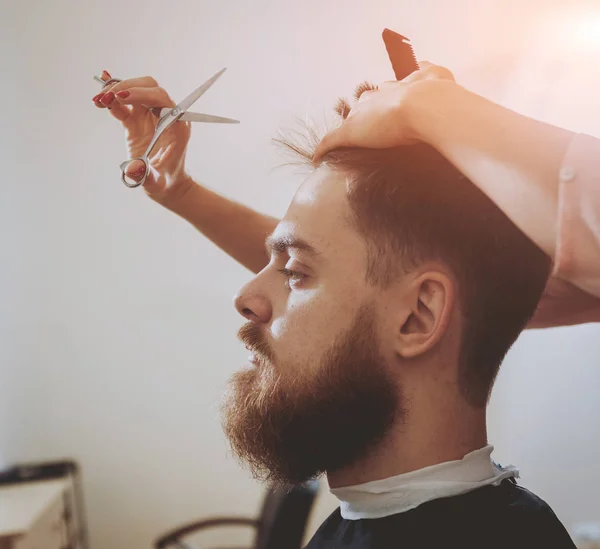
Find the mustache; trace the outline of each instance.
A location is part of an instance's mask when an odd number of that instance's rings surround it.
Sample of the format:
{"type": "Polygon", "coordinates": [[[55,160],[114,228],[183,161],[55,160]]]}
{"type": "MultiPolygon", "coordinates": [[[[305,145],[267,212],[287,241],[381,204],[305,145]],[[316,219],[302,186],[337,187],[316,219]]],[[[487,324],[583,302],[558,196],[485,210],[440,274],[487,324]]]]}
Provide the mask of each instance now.
{"type": "Polygon", "coordinates": [[[238,339],[260,359],[265,360],[270,362],[274,362],[274,358],[273,353],[268,344],[262,331],[260,326],[251,322],[249,322],[240,328],[237,335],[238,339]]]}

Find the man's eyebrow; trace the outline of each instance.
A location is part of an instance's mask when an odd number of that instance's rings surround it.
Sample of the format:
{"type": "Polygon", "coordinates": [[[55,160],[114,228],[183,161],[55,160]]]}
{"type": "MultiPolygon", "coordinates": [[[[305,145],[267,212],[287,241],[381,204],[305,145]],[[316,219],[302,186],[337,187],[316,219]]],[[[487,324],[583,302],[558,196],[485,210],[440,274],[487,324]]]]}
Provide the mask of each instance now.
{"type": "Polygon", "coordinates": [[[277,253],[286,253],[290,248],[303,251],[312,256],[317,257],[320,253],[313,246],[303,239],[292,236],[291,235],[277,236],[270,235],[265,242],[267,252],[270,254],[277,253]]]}

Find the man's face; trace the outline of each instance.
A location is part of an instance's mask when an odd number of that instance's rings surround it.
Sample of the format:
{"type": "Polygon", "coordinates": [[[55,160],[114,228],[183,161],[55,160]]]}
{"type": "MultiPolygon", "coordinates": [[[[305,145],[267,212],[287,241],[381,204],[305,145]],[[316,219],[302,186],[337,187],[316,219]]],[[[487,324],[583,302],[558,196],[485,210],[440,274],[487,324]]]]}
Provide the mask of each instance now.
{"type": "Polygon", "coordinates": [[[386,345],[385,292],[366,283],[366,243],[351,225],[345,177],[322,167],[301,186],[286,215],[269,239],[270,263],[236,296],[236,307],[249,321],[238,334],[253,356],[248,367],[236,373],[231,380],[231,392],[223,406],[224,429],[236,454],[249,463],[256,476],[282,482],[302,482],[325,472],[337,471],[363,457],[388,431],[393,423],[402,417],[400,389],[390,367],[391,357],[386,345]]]}

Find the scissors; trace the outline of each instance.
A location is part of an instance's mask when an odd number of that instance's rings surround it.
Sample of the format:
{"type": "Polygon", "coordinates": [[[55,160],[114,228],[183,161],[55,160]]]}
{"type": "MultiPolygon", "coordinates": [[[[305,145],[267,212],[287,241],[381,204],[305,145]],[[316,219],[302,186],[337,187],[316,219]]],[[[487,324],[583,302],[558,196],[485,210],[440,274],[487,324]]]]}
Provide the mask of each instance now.
{"type": "MultiPolygon", "coordinates": [[[[124,184],[130,188],[136,187],[142,185],[146,180],[150,170],[149,156],[161,135],[167,129],[178,120],[194,122],[223,123],[235,124],[240,122],[238,120],[205,114],[190,112],[186,112],[216,81],[223,73],[226,69],[224,68],[195,90],[173,108],[155,108],[147,107],[159,120],[154,135],[143,156],[125,161],[120,164],[121,174],[121,178],[124,184]],[[131,177],[126,175],[126,169],[130,164],[137,160],[143,161],[145,167],[143,176],[138,182],[131,177]]],[[[99,76],[94,76],[94,79],[102,84],[103,88],[121,81],[120,79],[112,78],[107,81],[102,80],[99,76]]]]}

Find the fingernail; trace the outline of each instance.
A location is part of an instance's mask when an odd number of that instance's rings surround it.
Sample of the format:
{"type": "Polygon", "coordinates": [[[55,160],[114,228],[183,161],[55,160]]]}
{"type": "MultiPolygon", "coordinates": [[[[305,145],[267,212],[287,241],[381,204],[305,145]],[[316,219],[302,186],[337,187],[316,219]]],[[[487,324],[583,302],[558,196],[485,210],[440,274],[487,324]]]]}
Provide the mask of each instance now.
{"type": "Polygon", "coordinates": [[[107,78],[110,79],[111,77],[110,73],[108,71],[104,70],[103,71],[103,76],[109,77],[107,78]]]}
{"type": "Polygon", "coordinates": [[[109,92],[105,94],[102,99],[101,102],[106,105],[109,105],[114,101],[115,95],[113,92],[109,92]]]}
{"type": "Polygon", "coordinates": [[[145,171],[145,168],[143,167],[139,167],[141,168],[137,168],[136,170],[129,173],[129,177],[136,178],[140,178],[144,175],[145,171]]]}
{"type": "Polygon", "coordinates": [[[130,91],[124,90],[123,91],[117,92],[116,96],[122,99],[129,97],[130,93],[130,91]]]}
{"type": "Polygon", "coordinates": [[[103,92],[102,92],[93,97],[93,102],[98,102],[100,99],[104,94],[103,92]]]}

